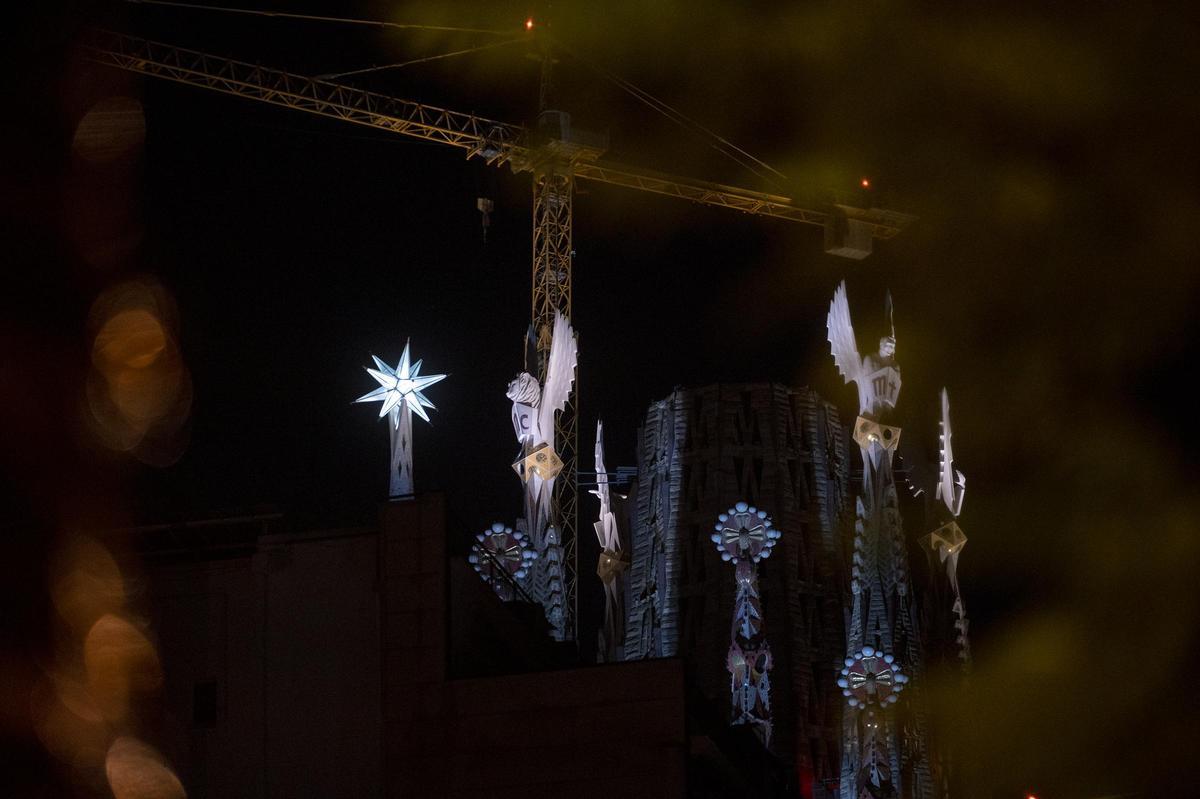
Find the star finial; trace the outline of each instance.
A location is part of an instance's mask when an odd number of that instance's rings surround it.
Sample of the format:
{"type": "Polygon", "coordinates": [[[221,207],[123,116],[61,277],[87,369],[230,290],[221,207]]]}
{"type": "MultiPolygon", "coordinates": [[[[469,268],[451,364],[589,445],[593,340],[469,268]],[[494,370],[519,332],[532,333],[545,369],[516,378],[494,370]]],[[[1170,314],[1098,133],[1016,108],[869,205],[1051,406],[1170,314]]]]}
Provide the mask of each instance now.
{"type": "MultiPolygon", "coordinates": [[[[366,371],[379,383],[379,387],[359,398],[355,402],[380,401],[382,405],[379,416],[384,418],[393,408],[408,409],[427,422],[431,420],[424,409],[435,409],[434,405],[421,391],[444,379],[447,375],[419,375],[422,361],[411,362],[409,342],[406,342],[400,361],[394,369],[373,354],[372,358],[378,369],[367,367],[366,371]]],[[[396,418],[397,427],[400,421],[396,418]]]]}

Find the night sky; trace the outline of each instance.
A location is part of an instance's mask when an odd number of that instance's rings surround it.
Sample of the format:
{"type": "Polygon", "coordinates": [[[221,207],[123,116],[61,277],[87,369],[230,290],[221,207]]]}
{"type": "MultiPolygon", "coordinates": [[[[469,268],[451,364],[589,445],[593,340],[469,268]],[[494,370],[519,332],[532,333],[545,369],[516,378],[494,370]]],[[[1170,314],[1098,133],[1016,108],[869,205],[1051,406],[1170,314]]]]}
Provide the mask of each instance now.
{"type": "MultiPolygon", "coordinates": [[[[1197,336],[1200,24],[1184,7],[1097,3],[1075,7],[813,3],[556,3],[548,12],[513,3],[258,2],[257,8],[515,31],[532,10],[569,49],[557,67],[556,101],[581,129],[608,130],[613,158],[654,169],[800,196],[826,188],[857,194],[858,202],[917,214],[919,221],[864,262],[823,255],[820,229],[584,182],[575,198],[575,326],[580,336],[580,434],[587,469],[596,416],[605,419],[610,466],[633,464],[634,434],[647,405],[680,385],[769,380],[814,387],[851,416],[856,398],[833,369],[823,328],[830,295],[845,278],[861,350],[884,333],[883,296],[891,288],[904,382],[898,418],[914,448],[934,451],[939,388],[950,388],[957,460],[969,486],[961,522],[970,539],[959,572],[971,618],[976,671],[958,722],[974,728],[977,761],[967,764],[977,796],[1185,795],[1198,789],[1187,658],[1200,642],[1199,560],[1187,377],[1197,336]],[[586,64],[600,63],[782,171],[790,182],[772,188],[606,81],[586,64]]],[[[18,607],[14,653],[37,652],[46,612],[38,581],[53,532],[280,510],[297,526],[367,524],[386,491],[387,433],[370,408],[350,403],[375,385],[362,369],[374,354],[394,363],[407,337],[428,371],[451,375],[426,393],[437,405],[430,426],[415,420],[416,487],[446,491],[454,536],[519,513],[506,383],[520,370],[530,291],[530,176],[463,160],[462,151],[83,64],[73,44],[89,18],[138,35],[309,75],[391,63],[491,41],[481,35],[374,29],[112,3],[22,21],[3,168],[3,222],[9,251],[0,328],[0,467],[11,524],[4,607],[18,607]],[[85,400],[95,298],[142,275],[160,283],[192,394],[185,424],[150,461],[110,451],[95,434],[85,400]],[[115,93],[138,98],[145,111],[144,148],[112,165],[88,164],[71,145],[76,126],[93,102],[115,93]],[[496,204],[485,243],[476,198],[484,195],[496,204]],[[106,236],[123,244],[95,255],[106,236]]],[[[536,114],[538,66],[523,43],[347,80],[366,88],[519,124],[536,114]]],[[[18,698],[4,696],[6,730],[19,729],[18,698]]]]}

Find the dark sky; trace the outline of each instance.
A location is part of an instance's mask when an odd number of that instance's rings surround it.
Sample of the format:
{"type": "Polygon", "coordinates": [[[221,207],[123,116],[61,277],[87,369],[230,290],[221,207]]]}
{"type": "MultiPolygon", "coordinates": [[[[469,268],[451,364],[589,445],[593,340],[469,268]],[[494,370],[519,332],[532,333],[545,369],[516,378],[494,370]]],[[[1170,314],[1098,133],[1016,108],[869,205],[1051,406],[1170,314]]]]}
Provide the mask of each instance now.
{"type": "MultiPolygon", "coordinates": [[[[1196,333],[1200,108],[1196,19],[1181,6],[1099,3],[1075,7],[813,3],[556,3],[549,16],[555,37],[780,169],[792,194],[874,181],[863,201],[917,214],[921,221],[861,263],[823,255],[820,230],[587,183],[575,200],[575,320],[580,336],[581,443],[587,451],[597,414],[606,420],[611,465],[632,463],[632,439],[645,406],[677,386],[752,379],[812,385],[851,414],[855,395],[836,377],[823,336],[831,291],[845,278],[863,348],[881,333],[884,288],[893,292],[904,385],[899,416],[908,437],[932,444],[940,386],[951,390],[958,459],[969,480],[962,522],[970,539],[959,570],[973,622],[977,667],[968,711],[981,759],[970,766],[979,796],[1088,796],[1199,787],[1183,756],[1195,742],[1184,663],[1197,644],[1196,529],[1186,378],[1196,333]]],[[[407,336],[429,370],[452,375],[428,393],[439,409],[414,434],[417,488],[446,490],[454,522],[464,533],[518,512],[505,384],[521,366],[520,338],[529,319],[530,178],[466,161],[457,150],[83,65],[71,46],[86,14],[47,15],[24,28],[2,188],[11,280],[1,321],[4,472],[15,516],[49,526],[195,518],[275,506],[298,519],[350,525],[369,518],[386,485],[387,434],[368,408],[349,404],[373,385],[362,369],[372,353],[394,362],[407,336]],[[194,391],[176,462],[159,467],[107,451],[89,430],[84,387],[92,345],[87,311],[100,293],[151,274],[171,298],[176,340],[194,391]],[[114,166],[94,167],[71,153],[73,131],[93,101],[115,92],[138,98],[145,110],[145,148],[114,166]],[[88,254],[101,230],[130,243],[101,267],[88,254]],[[475,197],[497,203],[485,245],[475,197]]],[[[308,75],[400,61],[487,41],[475,35],[377,30],[114,4],[86,9],[111,27],[308,75]]],[[[652,168],[769,189],[566,54],[558,66],[558,101],[581,127],[608,131],[616,158],[652,168]]],[[[520,45],[354,80],[364,87],[523,124],[536,112],[537,68],[520,45]]],[[[518,27],[530,9],[516,3],[277,3],[262,8],[456,26],[518,27]]],[[[17,540],[14,562],[41,557],[43,543],[17,540]]]]}

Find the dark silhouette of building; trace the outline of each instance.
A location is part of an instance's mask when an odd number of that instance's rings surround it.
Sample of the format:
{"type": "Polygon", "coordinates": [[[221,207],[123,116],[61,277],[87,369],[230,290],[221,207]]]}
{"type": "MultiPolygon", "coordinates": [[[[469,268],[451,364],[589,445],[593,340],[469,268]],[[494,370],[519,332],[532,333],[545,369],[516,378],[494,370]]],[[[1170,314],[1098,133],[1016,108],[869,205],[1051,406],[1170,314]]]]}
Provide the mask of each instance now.
{"type": "Polygon", "coordinates": [[[540,605],[503,601],[471,569],[463,555],[448,552],[443,496],[434,494],[383,504],[376,527],[277,533],[278,519],[261,517],[158,529],[143,538],[142,554],[147,564],[146,606],[152,611],[165,677],[161,738],[191,797],[314,797],[785,796],[787,778],[779,761],[742,730],[729,728],[723,709],[688,687],[683,661],[674,657],[579,668],[573,645],[551,641],[540,605]]]}

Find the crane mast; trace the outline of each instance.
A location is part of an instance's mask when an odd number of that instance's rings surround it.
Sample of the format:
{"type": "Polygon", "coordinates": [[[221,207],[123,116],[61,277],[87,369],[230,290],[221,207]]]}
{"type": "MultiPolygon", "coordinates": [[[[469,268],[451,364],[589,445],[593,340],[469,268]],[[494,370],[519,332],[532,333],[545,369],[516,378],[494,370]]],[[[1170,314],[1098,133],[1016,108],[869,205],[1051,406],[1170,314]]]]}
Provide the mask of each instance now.
{"type": "MultiPolygon", "coordinates": [[[[540,52],[539,114],[534,132],[536,140],[529,166],[533,176],[531,322],[536,344],[538,379],[545,386],[555,313],[572,320],[574,174],[576,163],[598,159],[608,142],[594,135],[571,131],[569,114],[552,109],[554,56],[545,45],[540,52]]],[[[575,641],[578,604],[578,476],[577,472],[579,388],[577,373],[574,388],[554,422],[554,447],[564,466],[555,481],[551,507],[551,524],[557,532],[558,542],[550,545],[557,550],[541,563],[535,563],[535,573],[561,562],[563,582],[562,598],[546,597],[551,605],[561,601],[561,606],[550,613],[555,639],[575,641]]]]}
{"type": "MultiPolygon", "coordinates": [[[[573,199],[574,182],[570,163],[559,159],[551,159],[534,169],[533,179],[532,284],[531,313],[536,346],[538,381],[545,386],[555,312],[560,312],[570,320],[572,316],[573,199]]],[[[554,445],[563,466],[555,482],[551,508],[551,523],[558,533],[561,562],[564,592],[561,611],[561,625],[553,618],[554,636],[561,640],[574,640],[577,614],[577,428],[579,387],[577,374],[575,386],[563,409],[554,420],[554,445]]]]}
{"type": "MultiPolygon", "coordinates": [[[[573,197],[576,178],[666,195],[751,214],[823,226],[827,253],[861,259],[870,253],[873,239],[890,239],[910,224],[914,216],[876,208],[863,209],[831,197],[814,208],[800,206],[788,197],[652,171],[603,159],[607,138],[572,128],[568,114],[550,108],[553,56],[543,47],[538,120],[533,129],[376,93],[327,80],[312,78],[119,33],[96,31],[84,49],[91,61],[125,70],[460,148],[494,166],[508,164],[514,172],[530,171],[533,185],[533,222],[531,318],[538,363],[526,365],[544,385],[555,311],[572,316],[573,197]]],[[[564,466],[556,481],[551,518],[560,535],[564,590],[561,623],[555,624],[554,637],[573,641],[577,632],[577,453],[578,385],[555,423],[555,446],[564,466]]]]}

